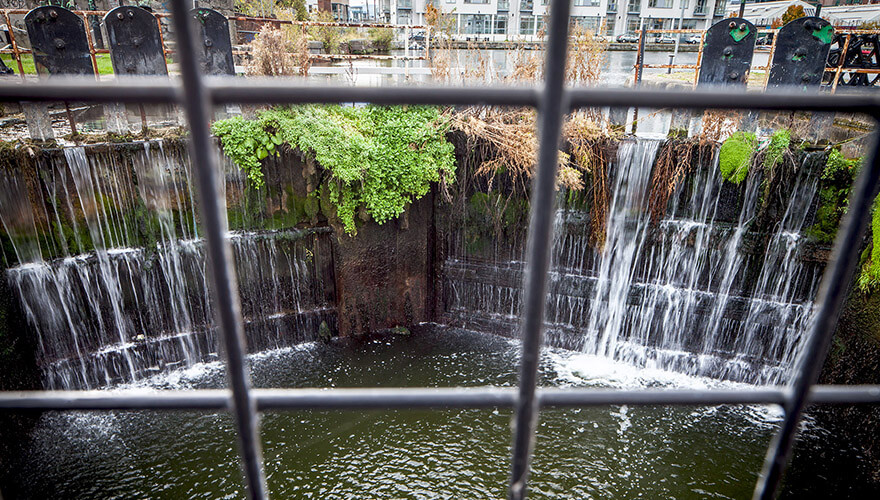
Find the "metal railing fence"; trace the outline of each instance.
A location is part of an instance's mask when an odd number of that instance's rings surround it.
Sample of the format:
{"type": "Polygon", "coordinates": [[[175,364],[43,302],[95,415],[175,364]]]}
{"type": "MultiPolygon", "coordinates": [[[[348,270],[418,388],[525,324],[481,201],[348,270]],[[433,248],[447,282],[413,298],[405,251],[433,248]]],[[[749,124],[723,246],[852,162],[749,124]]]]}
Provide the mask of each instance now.
{"type": "Polygon", "coordinates": [[[0,410],[90,410],[133,409],[230,411],[235,418],[249,497],[266,498],[258,437],[259,411],[274,409],[512,407],[515,411],[514,443],[510,490],[510,499],[525,499],[528,465],[541,406],[778,404],[784,408],[785,417],[768,450],[763,472],[755,490],[755,499],[770,499],[776,494],[803,411],[808,403],[880,404],[880,386],[819,386],[815,384],[856,264],[861,240],[880,181],[876,139],[858,178],[817,297],[814,319],[795,382],[789,387],[756,388],[752,390],[663,390],[537,389],[537,374],[542,335],[553,213],[553,197],[561,125],[565,114],[576,108],[605,106],[787,110],[859,112],[880,118],[880,98],[873,95],[842,95],[791,93],[752,93],[713,90],[685,92],[565,88],[564,79],[568,29],[569,0],[554,0],[551,16],[544,85],[539,88],[370,88],[290,86],[276,81],[205,80],[199,72],[186,0],[172,0],[182,76],[178,85],[171,80],[142,79],[98,84],[89,79],[50,80],[38,84],[0,83],[0,101],[60,101],[155,103],[177,103],[185,108],[191,131],[191,150],[209,256],[217,321],[225,349],[230,390],[163,391],[154,393],[123,391],[16,392],[0,393],[0,410]],[[217,196],[218,172],[208,127],[210,105],[228,103],[334,103],[355,101],[384,104],[514,105],[538,107],[540,147],[536,174],[533,183],[520,380],[519,389],[466,388],[304,389],[251,389],[245,362],[245,342],[229,243],[224,237],[222,197],[217,196]]]}

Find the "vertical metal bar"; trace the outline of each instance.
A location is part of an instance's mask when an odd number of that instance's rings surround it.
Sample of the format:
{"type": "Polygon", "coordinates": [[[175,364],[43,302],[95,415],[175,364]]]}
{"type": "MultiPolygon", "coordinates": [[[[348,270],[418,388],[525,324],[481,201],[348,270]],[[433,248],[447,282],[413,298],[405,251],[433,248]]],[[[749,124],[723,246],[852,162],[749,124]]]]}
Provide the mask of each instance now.
{"type": "Polygon", "coordinates": [[[25,76],[21,59],[21,54],[17,44],[12,23],[11,24],[10,18],[8,13],[4,11],[3,15],[8,29],[8,32],[10,36],[10,40],[14,54],[19,70],[20,78],[25,81],[25,76]]]}
{"type": "Polygon", "coordinates": [[[773,34],[773,40],[771,44],[771,47],[767,63],[764,67],[765,75],[764,85],[762,86],[762,90],[766,90],[767,85],[769,82],[769,73],[773,63],[773,58],[775,54],[776,44],[777,43],[779,30],[776,30],[773,34]]]}
{"type": "Polygon", "coordinates": [[[84,25],[87,36],[87,39],[89,47],[90,56],[92,64],[96,79],[100,81],[100,76],[96,60],[96,52],[91,31],[89,28],[88,20],[85,14],[79,11],[80,16],[83,20],[84,25]]]}
{"type": "Polygon", "coordinates": [[[840,75],[845,64],[848,48],[852,34],[846,34],[846,39],[842,49],[839,61],[838,67],[836,68],[834,80],[833,81],[831,93],[835,93],[837,88],[840,75]]]}
{"type": "Polygon", "coordinates": [[[538,414],[536,390],[544,315],[552,233],[558,150],[563,119],[568,107],[568,98],[564,88],[569,24],[570,0],[553,0],[545,65],[545,83],[539,102],[538,130],[540,145],[536,175],[532,185],[528,249],[528,266],[524,283],[525,292],[522,349],[518,396],[515,413],[511,478],[509,496],[510,500],[523,500],[526,495],[526,485],[538,414]]]}
{"type": "MultiPolygon", "coordinates": [[[[643,23],[640,34],[638,48],[635,74],[634,87],[639,87],[641,83],[644,66],[644,58],[645,46],[647,35],[647,26],[643,23]]],[[[632,134],[635,135],[637,131],[639,111],[638,107],[633,108],[632,134]]]]}
{"type": "Polygon", "coordinates": [[[697,87],[701,66],[704,43],[706,31],[701,34],[699,45],[695,71],[693,88],[697,87]]]}
{"type": "MultiPolygon", "coordinates": [[[[785,406],[785,420],[769,446],[762,473],[755,488],[754,499],[769,500],[773,498],[784,473],[785,468],[811,386],[817,381],[844,301],[857,263],[862,239],[870,217],[873,202],[880,186],[880,165],[878,161],[878,133],[875,131],[871,150],[857,179],[844,221],[835,241],[829,267],[824,274],[817,298],[817,306],[801,360],[798,374],[792,386],[791,396],[785,406]]],[[[877,109],[872,109],[875,119],[877,119],[877,109]]]]}
{"type": "Polygon", "coordinates": [[[158,29],[160,46],[162,50],[163,54],[163,62],[166,68],[166,73],[170,74],[168,66],[168,54],[164,39],[163,32],[162,34],[163,28],[160,16],[155,16],[156,21],[158,29]]]}
{"type": "Polygon", "coordinates": [[[236,421],[249,498],[262,499],[266,497],[265,483],[260,462],[260,448],[256,404],[250,393],[250,385],[245,358],[246,348],[237,285],[230,246],[225,234],[227,229],[223,216],[223,201],[218,195],[218,168],[209,131],[209,97],[203,83],[196,55],[195,38],[186,0],[172,0],[173,21],[177,38],[177,50],[183,88],[183,102],[191,132],[191,155],[195,171],[207,246],[219,329],[224,340],[228,376],[232,391],[232,411],[236,421]]]}

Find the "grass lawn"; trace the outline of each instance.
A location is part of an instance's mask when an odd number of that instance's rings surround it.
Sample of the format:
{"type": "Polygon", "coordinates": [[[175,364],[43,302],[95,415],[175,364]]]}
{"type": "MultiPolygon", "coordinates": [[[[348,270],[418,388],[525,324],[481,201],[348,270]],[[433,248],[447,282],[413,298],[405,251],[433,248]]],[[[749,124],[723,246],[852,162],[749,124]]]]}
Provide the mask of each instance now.
{"type": "MultiPolygon", "coordinates": [[[[109,54],[96,54],[96,59],[99,75],[110,75],[114,73],[112,67],[111,59],[109,54]]],[[[21,56],[23,69],[25,74],[36,74],[33,56],[30,54],[24,54],[21,56]]],[[[1,54],[3,62],[18,75],[18,66],[14,58],[13,54],[1,54]]]]}

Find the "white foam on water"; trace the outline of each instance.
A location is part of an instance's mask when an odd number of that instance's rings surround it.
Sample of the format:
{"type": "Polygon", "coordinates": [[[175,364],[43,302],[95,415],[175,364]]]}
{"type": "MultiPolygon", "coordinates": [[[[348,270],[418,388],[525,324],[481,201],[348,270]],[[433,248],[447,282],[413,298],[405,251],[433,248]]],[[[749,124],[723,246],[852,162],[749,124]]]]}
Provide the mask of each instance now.
{"type": "MultiPolygon", "coordinates": [[[[760,386],[728,381],[723,381],[707,377],[693,376],[654,367],[637,367],[605,357],[550,348],[546,353],[546,359],[555,374],[555,384],[561,386],[588,386],[618,389],[682,389],[705,390],[715,389],[758,390],[760,386]]],[[[771,425],[782,420],[783,414],[779,405],[729,405],[730,408],[739,408],[736,412],[757,426],[771,425]]],[[[691,415],[700,418],[713,415],[719,407],[696,407],[691,415]]]]}

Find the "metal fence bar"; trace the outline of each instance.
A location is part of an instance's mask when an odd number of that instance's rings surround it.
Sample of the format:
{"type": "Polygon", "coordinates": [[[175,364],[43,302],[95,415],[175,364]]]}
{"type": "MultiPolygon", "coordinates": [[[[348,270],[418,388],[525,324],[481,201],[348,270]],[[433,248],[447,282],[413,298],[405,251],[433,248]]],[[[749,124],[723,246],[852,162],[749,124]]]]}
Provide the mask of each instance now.
{"type": "Polygon", "coordinates": [[[530,196],[531,214],[529,226],[527,268],[524,280],[524,295],[522,333],[522,353],[520,361],[519,387],[514,420],[509,500],[522,500],[526,497],[528,473],[539,409],[536,392],[546,297],[553,224],[553,213],[560,138],[564,115],[568,109],[565,76],[568,42],[569,16],[571,0],[553,0],[549,23],[549,39],[545,58],[544,87],[541,93],[538,110],[538,127],[539,147],[537,169],[530,196]]]}
{"type": "Polygon", "coordinates": [[[200,66],[197,57],[194,29],[186,0],[172,0],[173,19],[177,40],[182,85],[185,98],[183,102],[190,128],[190,144],[209,259],[209,271],[212,281],[216,314],[226,356],[227,375],[232,391],[232,408],[236,423],[249,499],[266,499],[266,489],[262,469],[256,405],[249,393],[250,383],[245,357],[246,345],[235,272],[230,244],[225,235],[227,229],[224,214],[224,201],[219,194],[218,167],[209,127],[210,102],[207,91],[203,85],[200,66]]]}
{"type": "Polygon", "coordinates": [[[808,402],[807,395],[811,387],[817,381],[858,261],[862,239],[870,218],[872,205],[880,187],[880,165],[878,161],[878,135],[875,131],[871,148],[855,184],[843,224],[836,237],[828,268],[823,274],[822,282],[816,300],[817,306],[800,362],[800,366],[792,387],[792,399],[784,406],[785,420],[769,446],[762,473],[756,486],[754,499],[772,500],[782,478],[803,412],[808,402]]]}
{"type": "MultiPolygon", "coordinates": [[[[258,411],[319,409],[513,408],[517,401],[517,388],[478,387],[468,388],[345,388],[323,389],[251,389],[258,411]]],[[[232,393],[228,390],[201,389],[178,391],[50,391],[0,392],[0,411],[55,410],[169,410],[230,411],[232,393]]],[[[700,406],[770,404],[783,405],[790,399],[791,390],[783,386],[749,390],[712,390],[662,389],[626,390],[583,388],[546,388],[537,390],[537,399],[541,407],[579,407],[613,405],[669,405],[700,406]]],[[[811,388],[806,398],[810,404],[880,404],[880,385],[858,386],[817,385],[811,388]]]]}
{"type": "MultiPolygon", "coordinates": [[[[413,86],[383,87],[305,86],[300,83],[286,86],[283,79],[249,79],[245,81],[228,77],[206,78],[204,84],[213,103],[274,104],[365,102],[383,104],[538,106],[539,90],[531,87],[453,87],[413,86]]],[[[845,112],[877,115],[880,109],[880,96],[874,93],[845,94],[841,95],[796,93],[787,91],[747,92],[743,90],[726,90],[700,89],[683,91],[677,90],[573,88],[566,91],[571,109],[583,107],[643,107],[695,109],[734,109],[792,111],[845,112]]],[[[77,102],[175,103],[180,101],[181,88],[168,78],[140,77],[133,79],[119,77],[112,82],[96,82],[92,79],[58,77],[38,83],[26,84],[0,82],[0,101],[61,101],[75,98],[77,102]]]]}

